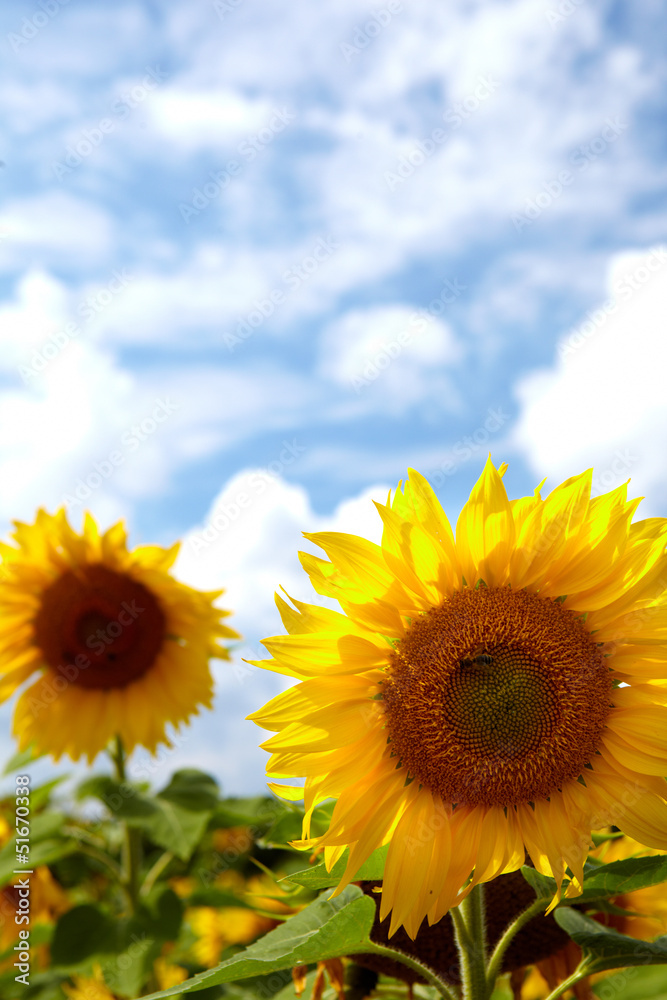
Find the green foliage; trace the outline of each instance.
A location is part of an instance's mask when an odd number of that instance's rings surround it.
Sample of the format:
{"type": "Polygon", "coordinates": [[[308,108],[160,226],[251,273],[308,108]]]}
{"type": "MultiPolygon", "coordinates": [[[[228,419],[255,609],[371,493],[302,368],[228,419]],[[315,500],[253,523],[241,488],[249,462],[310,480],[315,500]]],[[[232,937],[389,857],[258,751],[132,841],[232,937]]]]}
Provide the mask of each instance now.
{"type": "MultiPolygon", "coordinates": [[[[645,857],[624,859],[607,864],[586,864],[584,871],[583,893],[567,899],[563,898],[558,906],[580,906],[658,884],[667,880],[667,854],[645,857]]],[[[539,898],[552,899],[557,888],[555,880],[541,874],[531,867],[525,866],[520,870],[539,898]]]]}
{"type": "Polygon", "coordinates": [[[115,921],[98,907],[90,904],[82,904],[66,912],[59,920],[55,928],[51,945],[51,961],[54,966],[77,967],[88,958],[117,950],[117,926],[115,921]]]}
{"type": "Polygon", "coordinates": [[[667,936],[657,939],[653,942],[642,941],[619,933],[602,925],[596,921],[576,910],[570,908],[556,911],[555,917],[558,923],[583,950],[582,969],[587,975],[622,967],[667,964],[667,936]]]}
{"type": "Polygon", "coordinates": [[[350,886],[332,900],[328,892],[242,952],[224,962],[215,969],[208,971],[177,987],[150,995],[152,1000],[192,992],[207,986],[244,979],[248,977],[275,972],[298,965],[307,964],[356,952],[374,950],[369,935],[375,916],[375,903],[355,886],[350,886]]]}
{"type": "MultiPolygon", "coordinates": [[[[288,878],[289,882],[314,890],[321,889],[338,885],[344,873],[349,855],[349,849],[347,849],[328,873],[324,863],[290,874],[288,878]]],[[[383,847],[376,849],[355,874],[354,881],[382,879],[388,850],[388,844],[383,847]]]]}
{"type": "MultiPolygon", "coordinates": [[[[50,943],[49,966],[33,967],[29,990],[14,981],[14,970],[0,968],[0,997],[16,1000],[66,1000],[60,985],[74,975],[89,977],[100,967],[109,990],[127,1000],[148,994],[153,998],[197,994],[202,1000],[292,1000],[294,994],[290,968],[295,965],[310,965],[305,996],[310,996],[317,961],[362,952],[383,952],[369,937],[376,903],[353,884],[331,899],[331,887],[338,885],[347,865],[347,850],[329,873],[322,863],[305,867],[306,856],[288,845],[302,836],[303,808],[264,796],[223,798],[215,778],[193,768],[174,772],[157,791],[148,785],[95,774],[79,785],[77,800],[96,799],[103,807],[101,818],[91,819],[75,811],[81,807],[51,804],[58,780],[31,789],[30,869],[48,865],[57,882],[58,906],[42,924],[31,924],[31,948],[50,943]],[[189,977],[186,982],[157,993],[156,961],[165,955],[189,977]],[[217,930],[216,917],[232,907],[239,926],[248,926],[247,936],[225,938],[224,921],[217,930]],[[276,912],[272,930],[253,941],[270,913],[265,898],[273,896],[297,912],[276,912]],[[208,960],[198,948],[209,924],[221,943],[208,946],[208,960]],[[248,878],[261,874],[263,882],[255,897],[248,890],[248,878]],[[70,907],[62,912],[65,891],[70,907]]],[[[667,881],[667,855],[604,863],[592,858],[586,865],[583,894],[559,902],[554,918],[583,949],[581,975],[622,968],[609,982],[624,1000],[667,996],[667,937],[651,943],[634,940],[601,925],[591,914],[631,915],[620,896],[667,881]]],[[[546,908],[556,893],[555,881],[525,866],[522,873],[546,908]]],[[[388,852],[386,846],[374,852],[355,874],[355,879],[381,880],[388,852]]],[[[13,838],[0,852],[0,877],[9,882],[17,866],[13,838]]],[[[333,802],[316,808],[312,822],[315,836],[327,830],[333,802]]],[[[385,976],[383,991],[396,1000],[405,996],[404,988],[385,976]]],[[[436,1000],[436,988],[421,986],[414,991],[418,1000],[436,1000]]],[[[507,984],[498,983],[492,1000],[508,999],[507,984]]],[[[12,823],[11,799],[3,804],[5,818],[12,823]]],[[[334,1000],[334,991],[327,985],[323,1000],[334,1000]]],[[[0,959],[11,960],[11,945],[0,959]]]]}
{"type": "Polygon", "coordinates": [[[137,786],[126,782],[119,782],[105,776],[99,776],[87,780],[79,789],[80,797],[94,796],[102,801],[117,819],[125,820],[130,826],[141,830],[156,844],[171,852],[183,861],[187,861],[199,843],[208,825],[218,800],[217,783],[209,776],[197,771],[182,771],[175,774],[167,787],[155,796],[148,795],[137,786]]]}

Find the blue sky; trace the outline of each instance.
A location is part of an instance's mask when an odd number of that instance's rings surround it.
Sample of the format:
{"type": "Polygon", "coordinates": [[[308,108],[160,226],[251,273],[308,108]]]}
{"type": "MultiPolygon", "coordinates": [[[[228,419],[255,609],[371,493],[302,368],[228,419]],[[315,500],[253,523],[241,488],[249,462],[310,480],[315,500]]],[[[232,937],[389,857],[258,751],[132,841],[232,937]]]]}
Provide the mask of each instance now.
{"type": "Polygon", "coordinates": [[[413,465],[430,477],[454,520],[488,453],[511,464],[506,479],[511,496],[529,493],[545,474],[552,484],[593,464],[597,493],[631,478],[645,515],[664,513],[667,496],[664,314],[667,306],[664,7],[658,0],[637,6],[588,0],[483,0],[479,2],[248,0],[99,4],[82,0],[8,3],[0,11],[3,205],[0,214],[0,508],[3,535],[13,518],[32,519],[36,506],[68,505],[77,524],[86,505],[105,525],[124,517],[134,543],[185,540],[177,571],[197,587],[223,586],[244,639],[231,665],[216,664],[217,711],[197,720],[168,762],[209,768],[231,793],[264,787],[260,731],[242,718],[278,690],[282,681],[245,668],[240,657],[262,655],[258,640],[280,629],[271,596],[279,584],[304,600],[312,595],[295,559],[303,530],[328,527],[377,536],[373,503],[413,465]]]}

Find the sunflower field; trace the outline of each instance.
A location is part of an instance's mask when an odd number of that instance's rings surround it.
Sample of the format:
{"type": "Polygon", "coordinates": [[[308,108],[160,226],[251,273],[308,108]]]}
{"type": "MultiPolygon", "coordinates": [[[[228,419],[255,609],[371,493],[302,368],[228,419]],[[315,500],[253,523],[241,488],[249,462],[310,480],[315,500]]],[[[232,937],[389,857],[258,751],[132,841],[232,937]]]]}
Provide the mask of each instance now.
{"type": "Polygon", "coordinates": [[[270,659],[252,661],[253,671],[272,670],[295,682],[249,717],[265,731],[267,794],[230,798],[204,770],[176,767],[175,734],[204,709],[217,714],[211,660],[230,661],[238,635],[221,591],[195,591],[173,575],[178,546],[129,548],[121,523],[102,533],[89,515],[78,534],[62,511],[20,524],[0,549],[0,690],[12,707],[16,755],[6,763],[0,813],[0,997],[4,1000],[126,1000],[188,996],[237,1000],[437,1000],[665,999],[667,986],[667,518],[638,519],[626,485],[592,498],[590,472],[574,476],[549,492],[509,500],[499,468],[489,459],[453,527],[425,477],[414,470],[376,510],[384,526],[380,544],[337,531],[306,535],[325,555],[301,554],[302,564],[323,604],[275,596],[286,633],[263,640],[270,659]],[[41,757],[88,762],[84,780],[36,782],[32,770],[41,757]]]}

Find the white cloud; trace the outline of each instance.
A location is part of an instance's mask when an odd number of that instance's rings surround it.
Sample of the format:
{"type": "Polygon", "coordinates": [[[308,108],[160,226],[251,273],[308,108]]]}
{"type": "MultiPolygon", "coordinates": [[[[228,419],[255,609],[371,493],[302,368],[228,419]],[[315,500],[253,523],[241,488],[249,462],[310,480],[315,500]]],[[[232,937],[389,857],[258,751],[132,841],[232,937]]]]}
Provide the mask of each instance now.
{"type": "Polygon", "coordinates": [[[279,456],[264,469],[247,469],[240,472],[227,483],[213,503],[204,524],[185,534],[176,567],[176,575],[191,585],[204,589],[226,588],[221,604],[234,610],[234,624],[251,643],[282,629],[274,601],[274,593],[281,586],[299,599],[315,603],[325,600],[316,595],[299,563],[297,554],[300,549],[313,549],[302,537],[302,531],[335,530],[359,534],[377,541],[381,533],[381,521],[371,500],[386,501],[388,485],[370,486],[358,496],[342,502],[330,516],[317,515],[311,507],[308,495],[303,487],[288,483],[273,471],[281,464],[279,456]]]}
{"type": "Polygon", "coordinates": [[[0,269],[14,271],[23,264],[34,267],[36,263],[46,265],[74,265],[86,269],[105,260],[112,248],[114,228],[109,214],[97,205],[74,196],[64,191],[48,190],[40,194],[8,202],[0,218],[0,228],[6,236],[0,243],[0,269]]]}
{"type": "Polygon", "coordinates": [[[522,407],[513,438],[538,476],[549,474],[552,484],[594,464],[597,492],[605,491],[632,477],[631,495],[646,493],[649,501],[641,508],[646,513],[657,490],[662,498],[667,492],[667,473],[664,457],[667,452],[667,400],[664,389],[664,377],[667,366],[667,338],[664,331],[667,312],[667,251],[662,247],[645,252],[628,252],[612,258],[609,271],[609,298],[591,310],[561,340],[557,350],[558,357],[552,368],[536,371],[520,380],[514,389],[522,407]]]}
{"type": "Polygon", "coordinates": [[[188,89],[178,84],[163,88],[152,96],[147,112],[153,126],[181,150],[193,151],[205,147],[217,148],[230,143],[263,126],[271,116],[271,104],[265,99],[249,99],[231,88],[203,89],[188,89]]]}
{"type": "MultiPolygon", "coordinates": [[[[442,388],[442,376],[438,371],[455,364],[462,357],[462,350],[448,325],[425,310],[417,310],[401,304],[352,310],[330,325],[322,335],[320,374],[325,378],[358,395],[377,383],[378,393],[374,394],[374,403],[384,409],[398,411],[433,398],[435,388],[442,388]]],[[[446,289],[450,302],[458,293],[446,289]]],[[[443,311],[446,302],[437,300],[443,311]]]]}
{"type": "Polygon", "coordinates": [[[57,332],[69,320],[68,309],[69,298],[67,288],[43,270],[31,270],[18,282],[15,301],[0,306],[0,367],[8,372],[16,372],[19,368],[32,363],[36,354],[47,339],[57,332]]]}

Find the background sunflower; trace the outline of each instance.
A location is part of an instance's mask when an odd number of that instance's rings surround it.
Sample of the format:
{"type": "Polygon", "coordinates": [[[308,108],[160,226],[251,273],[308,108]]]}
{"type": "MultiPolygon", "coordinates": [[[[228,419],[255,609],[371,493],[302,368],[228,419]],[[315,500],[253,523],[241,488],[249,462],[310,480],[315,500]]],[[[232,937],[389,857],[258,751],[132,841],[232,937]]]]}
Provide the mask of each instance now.
{"type": "Polygon", "coordinates": [[[223,591],[200,592],[178,582],[169,572],[178,552],[178,544],[167,550],[151,545],[128,551],[125,530],[120,522],[102,534],[89,514],[80,535],[70,527],[64,509],[51,516],[41,509],[33,525],[17,523],[12,544],[1,543],[0,612],[0,694],[4,700],[26,681],[38,675],[20,696],[14,711],[13,729],[22,750],[33,743],[38,753],[94,758],[114,736],[120,736],[128,752],[139,743],[153,752],[160,741],[168,742],[165,724],[180,725],[203,707],[211,707],[213,687],[209,658],[229,658],[222,640],[239,636],[221,621],[229,614],[213,604],[223,591]]]}

